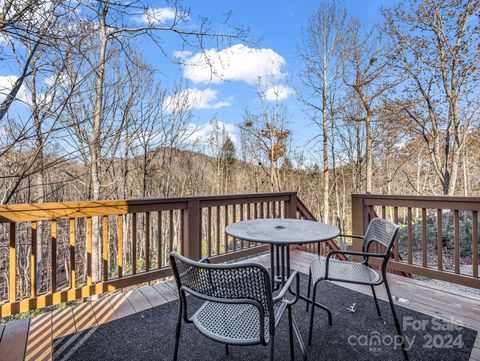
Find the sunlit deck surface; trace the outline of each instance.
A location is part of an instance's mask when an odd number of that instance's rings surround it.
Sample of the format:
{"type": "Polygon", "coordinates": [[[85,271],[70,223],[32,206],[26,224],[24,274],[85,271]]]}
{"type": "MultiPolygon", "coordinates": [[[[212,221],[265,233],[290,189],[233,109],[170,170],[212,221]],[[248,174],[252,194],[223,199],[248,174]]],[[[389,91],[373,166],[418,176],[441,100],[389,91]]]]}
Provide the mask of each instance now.
{"type": "MultiPolygon", "coordinates": [[[[46,313],[27,319],[22,319],[0,325],[0,359],[4,361],[29,360],[52,360],[53,340],[70,334],[151,308],[176,299],[177,293],[173,280],[158,283],[125,289],[104,295],[94,300],[46,313]]],[[[480,297],[464,294],[433,286],[417,280],[389,274],[389,281],[396,304],[433,316],[448,320],[454,319],[462,322],[464,326],[480,331],[480,297]]],[[[307,274],[310,261],[316,256],[310,253],[299,251],[293,251],[291,256],[292,268],[307,274]]],[[[480,361],[480,337],[478,335],[469,360],[480,361]]],[[[370,286],[353,285],[341,285],[370,295],[370,286]]],[[[249,259],[269,266],[269,255],[261,255],[249,259]]],[[[386,295],[383,287],[379,287],[377,295],[386,301],[386,295]]]]}

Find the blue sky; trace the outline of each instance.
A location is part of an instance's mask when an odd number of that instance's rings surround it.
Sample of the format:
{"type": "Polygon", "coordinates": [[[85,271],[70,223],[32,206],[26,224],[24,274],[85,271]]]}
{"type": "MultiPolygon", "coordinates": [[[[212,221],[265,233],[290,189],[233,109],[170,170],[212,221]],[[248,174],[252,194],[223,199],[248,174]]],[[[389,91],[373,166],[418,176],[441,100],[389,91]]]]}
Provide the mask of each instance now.
{"type": "MultiPolygon", "coordinates": [[[[293,88],[298,85],[296,80],[301,66],[297,53],[297,46],[299,42],[302,29],[306,24],[308,17],[314,13],[320,3],[316,1],[261,0],[231,1],[208,0],[199,2],[195,1],[186,4],[190,6],[191,14],[191,22],[195,23],[197,16],[202,15],[208,16],[215,25],[222,22],[224,12],[231,10],[233,14],[232,21],[247,26],[251,29],[251,38],[260,40],[255,47],[263,49],[270,49],[285,60],[284,69],[285,77],[278,82],[293,88]]],[[[216,109],[199,109],[195,112],[196,116],[195,123],[201,125],[208,123],[214,116],[225,123],[234,125],[242,122],[242,117],[246,107],[254,109],[260,105],[257,96],[257,86],[241,80],[231,80],[218,83],[199,83],[189,82],[189,86],[202,91],[207,88],[216,91],[217,101],[226,101],[230,104],[216,109]]],[[[286,100],[289,118],[287,127],[292,130],[295,144],[300,147],[305,146],[318,131],[305,116],[303,105],[299,103],[294,94],[290,94],[286,100]]],[[[363,22],[373,24],[381,20],[380,6],[387,6],[393,4],[393,0],[348,0],[345,4],[349,16],[358,16],[363,22]]],[[[148,48],[147,52],[150,63],[160,69],[159,78],[165,84],[171,83],[174,79],[182,76],[182,71],[177,65],[169,64],[165,58],[158,54],[158,50],[145,44],[148,48]]],[[[171,53],[181,49],[177,39],[168,37],[165,42],[166,49],[171,53]]],[[[163,2],[152,2],[151,7],[156,8],[167,6],[163,2]]]]}
{"type": "MultiPolygon", "coordinates": [[[[137,39],[137,45],[142,48],[147,61],[158,70],[157,79],[168,88],[175,80],[182,79],[186,81],[189,88],[198,93],[203,105],[195,111],[194,123],[200,127],[206,124],[214,117],[228,125],[231,132],[235,135],[235,125],[242,122],[244,111],[247,107],[251,110],[258,110],[260,103],[257,92],[259,87],[252,80],[258,70],[274,71],[267,61],[280,60],[282,70],[277,69],[274,77],[275,81],[263,87],[266,91],[274,85],[286,89],[285,101],[287,105],[288,121],[287,128],[291,130],[295,146],[302,148],[318,133],[318,129],[307,118],[303,106],[292,92],[288,94],[288,89],[298,87],[298,73],[302,65],[297,54],[297,47],[300,40],[301,30],[307,23],[308,19],[315,11],[321,2],[304,0],[244,0],[240,1],[226,0],[205,0],[199,1],[187,0],[184,4],[190,11],[189,26],[199,25],[199,16],[206,16],[211,20],[213,29],[222,31],[221,26],[225,12],[232,11],[231,22],[251,28],[250,38],[259,41],[253,45],[249,44],[248,54],[253,53],[250,63],[243,60],[245,55],[237,57],[237,61],[226,74],[226,80],[209,82],[204,80],[197,68],[190,67],[191,76],[186,76],[185,69],[165,58],[156,45],[149,38],[137,39]],[[239,72],[243,65],[247,67],[239,72]]],[[[380,7],[394,4],[394,0],[347,0],[345,4],[349,16],[357,16],[367,24],[373,24],[381,20],[380,7]]],[[[164,48],[171,56],[183,48],[177,37],[166,33],[160,33],[164,48]]],[[[0,80],[4,82],[7,76],[15,76],[18,70],[15,63],[2,61],[0,65],[0,80]]],[[[153,9],[168,9],[168,2],[151,0],[148,5],[153,9]]],[[[228,52],[229,45],[225,44],[216,49],[214,43],[205,47],[216,53],[228,52]]],[[[195,49],[184,58],[187,62],[195,57],[195,49]]],[[[236,47],[241,45],[237,42],[232,42],[236,47]]],[[[315,148],[306,151],[315,153],[315,148]]],[[[17,106],[12,109],[21,110],[17,106]]]]}

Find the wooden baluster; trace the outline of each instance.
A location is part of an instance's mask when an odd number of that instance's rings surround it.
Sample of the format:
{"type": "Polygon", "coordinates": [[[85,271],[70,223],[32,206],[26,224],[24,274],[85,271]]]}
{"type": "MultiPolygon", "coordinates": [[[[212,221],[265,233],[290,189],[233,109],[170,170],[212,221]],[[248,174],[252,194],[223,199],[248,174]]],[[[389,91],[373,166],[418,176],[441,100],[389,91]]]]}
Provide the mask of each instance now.
{"type": "Polygon", "coordinates": [[[173,249],[174,245],[174,212],[175,211],[171,210],[169,212],[169,252],[171,252],[175,249],[173,249]]]}
{"type": "Polygon", "coordinates": [[[86,241],[87,263],[87,285],[91,285],[92,283],[92,217],[87,217],[86,241]]]}
{"type": "MultiPolygon", "coordinates": [[[[240,204],[240,221],[243,221],[244,219],[244,204],[242,204],[244,203],[240,204]]],[[[240,241],[240,246],[242,250],[245,248],[245,241],[243,240],[240,241]]]]}
{"type": "Polygon", "coordinates": [[[381,215],[382,219],[386,219],[386,207],[384,206],[382,206],[381,211],[381,215]]]}
{"type": "MultiPolygon", "coordinates": [[[[398,232],[396,238],[395,236],[394,245],[394,255],[395,261],[399,261],[399,252],[398,237],[399,239],[398,232]]],[[[398,207],[394,207],[394,223],[397,224],[398,224],[398,207]]]]}
{"type": "MultiPolygon", "coordinates": [[[[179,213],[180,221],[180,249],[181,254],[185,253],[184,247],[185,239],[185,210],[181,209],[179,213]]],[[[202,223],[202,217],[201,219],[202,213],[200,208],[199,212],[199,216],[198,214],[199,221],[198,221],[201,226],[202,223]]],[[[201,231],[201,227],[200,225],[199,230],[200,234],[199,237],[200,243],[202,238],[201,231]]],[[[201,259],[201,255],[200,253],[200,257],[201,259]]]]}
{"type": "Polygon", "coordinates": [[[123,215],[118,215],[117,218],[117,260],[118,274],[118,278],[122,278],[123,276],[123,215]]]}
{"type": "Polygon", "coordinates": [[[103,263],[103,281],[107,281],[108,279],[108,266],[109,244],[109,221],[108,216],[103,216],[103,255],[102,259],[103,263]]]}
{"type": "Polygon", "coordinates": [[[36,220],[31,223],[31,236],[32,234],[31,245],[30,266],[31,270],[30,274],[31,284],[31,294],[30,292],[31,297],[37,297],[37,258],[38,228],[38,224],[36,220]]]}
{"type": "Polygon", "coordinates": [[[472,216],[472,274],[474,278],[478,278],[478,256],[479,252],[478,245],[478,213],[477,211],[473,211],[472,216]]]}
{"type": "MultiPolygon", "coordinates": [[[[228,214],[229,206],[227,205],[225,205],[224,210],[224,226],[226,227],[228,224],[228,214]]],[[[227,253],[229,252],[228,245],[229,247],[228,240],[228,236],[226,232],[224,232],[224,239],[225,253],[227,253]]]]}
{"type": "Polygon", "coordinates": [[[207,251],[208,257],[211,257],[212,253],[212,218],[212,211],[211,207],[208,207],[207,210],[207,251]]]}
{"type": "MultiPolygon", "coordinates": [[[[232,219],[232,223],[234,223],[236,222],[236,218],[237,206],[235,203],[234,205],[232,205],[233,212],[232,219]]],[[[233,238],[233,249],[234,251],[237,250],[237,246],[238,240],[235,238],[233,238]]]]}
{"type": "Polygon", "coordinates": [[[10,229],[9,230],[10,235],[9,236],[10,241],[9,242],[9,302],[15,302],[16,300],[16,260],[16,223],[12,222],[9,225],[10,229]]]}
{"type": "MultiPolygon", "coordinates": [[[[252,204],[248,203],[247,206],[247,220],[251,220],[252,218],[252,211],[251,213],[252,204]]],[[[252,247],[252,242],[247,242],[247,247],[250,248],[252,247]]]]}
{"type": "Polygon", "coordinates": [[[443,269],[443,235],[442,237],[443,227],[442,211],[441,209],[437,209],[437,264],[438,270],[442,271],[443,269]]]}
{"type": "Polygon", "coordinates": [[[75,267],[76,269],[75,258],[75,219],[70,217],[69,222],[69,232],[70,264],[70,288],[73,289],[76,287],[76,272],[75,267]]]}
{"type": "Polygon", "coordinates": [[[422,265],[423,267],[427,267],[427,246],[428,248],[427,239],[427,224],[426,209],[422,207],[422,265]]]}
{"type": "Polygon", "coordinates": [[[162,213],[163,212],[159,211],[157,212],[158,216],[158,223],[157,227],[158,227],[157,252],[157,268],[161,268],[163,265],[163,261],[164,255],[162,243],[162,213]]]}
{"type": "Polygon", "coordinates": [[[254,203],[254,219],[258,219],[258,209],[259,203],[254,203]]]}
{"type": "Polygon", "coordinates": [[[454,210],[454,270],[455,274],[459,274],[460,272],[460,258],[459,229],[459,212],[458,210],[454,210]]]}
{"type": "Polygon", "coordinates": [[[51,293],[56,292],[57,288],[57,221],[52,219],[51,224],[51,293]]]}
{"type": "Polygon", "coordinates": [[[218,205],[216,208],[216,253],[217,255],[221,254],[220,247],[220,208],[218,205]]]}
{"type": "Polygon", "coordinates": [[[259,203],[260,207],[260,218],[264,219],[262,218],[264,218],[264,203],[262,202],[263,203],[259,203]]]}
{"type": "Polygon", "coordinates": [[[145,233],[145,268],[146,272],[150,271],[151,266],[150,263],[150,244],[151,242],[150,237],[151,239],[150,230],[150,212],[146,212],[145,215],[146,219],[145,220],[145,228],[146,226],[145,233]]]}
{"type": "Polygon", "coordinates": [[[407,230],[408,234],[407,239],[407,252],[408,252],[407,256],[407,260],[408,264],[412,264],[413,258],[413,239],[412,218],[412,208],[408,206],[407,215],[407,230]]]}
{"type": "Polygon", "coordinates": [[[135,275],[137,271],[137,214],[133,212],[132,217],[132,274],[135,275]]]}
{"type": "Polygon", "coordinates": [[[266,208],[266,218],[270,218],[270,202],[266,202],[265,204],[266,208]]]}

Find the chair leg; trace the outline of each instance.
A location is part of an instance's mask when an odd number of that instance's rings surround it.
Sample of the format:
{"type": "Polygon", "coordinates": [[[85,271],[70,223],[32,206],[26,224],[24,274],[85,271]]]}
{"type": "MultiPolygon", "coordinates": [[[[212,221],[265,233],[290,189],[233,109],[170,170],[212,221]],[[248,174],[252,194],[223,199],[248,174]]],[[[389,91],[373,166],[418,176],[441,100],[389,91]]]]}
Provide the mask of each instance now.
{"type": "Polygon", "coordinates": [[[274,361],[274,335],[271,335],[270,340],[270,361],[274,361]]]}
{"type": "Polygon", "coordinates": [[[178,353],[180,336],[181,332],[182,314],[182,310],[183,306],[181,300],[179,303],[179,310],[178,314],[176,330],[175,335],[175,344],[173,360],[176,361],[178,360],[178,353]]]}
{"type": "Polygon", "coordinates": [[[225,349],[226,355],[229,355],[230,351],[229,353],[229,345],[227,344],[225,344],[225,349]]]}
{"type": "Polygon", "coordinates": [[[312,306],[310,312],[310,319],[309,330],[308,345],[311,345],[312,341],[313,326],[314,318],[315,305],[317,285],[318,285],[318,280],[313,286],[312,295],[310,299],[311,301],[312,306]]]}
{"type": "Polygon", "coordinates": [[[386,278],[385,276],[385,281],[384,281],[387,294],[389,301],[390,306],[394,320],[397,333],[402,339],[402,343],[401,345],[404,358],[404,360],[408,360],[408,355],[405,347],[405,343],[403,335],[401,329],[400,324],[398,319],[393,301],[388,283],[386,278]]]}
{"type": "MultiPolygon", "coordinates": [[[[310,299],[311,285],[312,281],[312,277],[311,270],[309,272],[308,286],[307,291],[307,298],[310,299]]],[[[306,304],[306,312],[308,312],[309,308],[310,302],[307,301],[306,304]]]]}
{"type": "Polygon", "coordinates": [[[294,361],[295,358],[294,353],[294,341],[293,336],[294,338],[293,331],[293,320],[291,304],[287,306],[288,314],[289,336],[290,350],[290,360],[293,361],[294,361]]]}
{"type": "Polygon", "coordinates": [[[375,288],[372,284],[371,286],[372,292],[374,299],[377,312],[377,313],[380,319],[382,317],[381,314],[381,313],[378,301],[375,290],[375,288]]]}

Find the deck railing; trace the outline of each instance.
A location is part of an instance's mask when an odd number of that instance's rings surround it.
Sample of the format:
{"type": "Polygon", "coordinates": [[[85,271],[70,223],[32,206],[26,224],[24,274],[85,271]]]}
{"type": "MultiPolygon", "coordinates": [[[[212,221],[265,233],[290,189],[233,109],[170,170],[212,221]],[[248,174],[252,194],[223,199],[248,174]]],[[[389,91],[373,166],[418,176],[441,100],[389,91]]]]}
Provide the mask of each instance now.
{"type": "Polygon", "coordinates": [[[222,262],[247,256],[268,250],[266,246],[241,241],[225,235],[225,226],[232,222],[245,219],[277,217],[294,218],[306,212],[298,206],[296,193],[278,193],[130,200],[7,205],[0,206],[0,265],[0,317],[100,294],[120,288],[151,281],[171,275],[168,255],[171,250],[176,250],[193,259],[211,255],[213,262],[222,262]]]}
{"type": "MultiPolygon", "coordinates": [[[[464,285],[470,287],[480,288],[480,281],[478,271],[479,254],[478,231],[478,213],[480,209],[480,197],[413,196],[355,194],[352,197],[352,226],[354,234],[364,234],[369,221],[374,217],[386,218],[400,225],[400,231],[394,245],[393,259],[389,263],[389,267],[393,270],[464,285]]],[[[362,242],[356,239],[351,247],[355,250],[360,250],[362,242]]]]}
{"type": "MultiPolygon", "coordinates": [[[[295,192],[277,193],[111,201],[28,204],[0,206],[0,317],[100,294],[117,289],[171,276],[168,254],[172,249],[194,259],[209,255],[214,262],[223,262],[256,254],[268,250],[266,246],[241,241],[225,235],[225,226],[234,221],[258,218],[291,218],[316,219],[297,197],[295,192]]],[[[401,231],[395,243],[394,256],[390,263],[392,270],[429,277],[474,287],[480,287],[478,271],[478,213],[480,206],[480,198],[352,195],[353,234],[363,234],[370,219],[377,215],[401,224],[401,231]]],[[[338,246],[333,241],[306,247],[308,251],[324,254],[338,246]]],[[[357,251],[361,245],[355,240],[352,247],[357,251]]]]}

